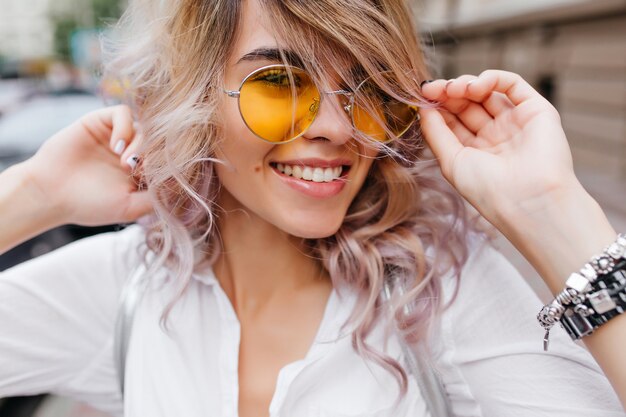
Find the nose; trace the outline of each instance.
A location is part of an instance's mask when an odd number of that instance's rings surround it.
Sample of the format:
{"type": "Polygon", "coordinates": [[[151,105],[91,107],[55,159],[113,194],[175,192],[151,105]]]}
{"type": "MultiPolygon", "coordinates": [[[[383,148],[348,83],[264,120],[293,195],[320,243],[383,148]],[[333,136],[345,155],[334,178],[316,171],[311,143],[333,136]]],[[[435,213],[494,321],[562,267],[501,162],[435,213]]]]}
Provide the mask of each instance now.
{"type": "Polygon", "coordinates": [[[324,139],[339,145],[346,143],[353,137],[353,129],[349,113],[350,109],[349,104],[349,99],[341,92],[330,92],[323,94],[315,119],[303,136],[307,139],[311,140],[324,139]]]}

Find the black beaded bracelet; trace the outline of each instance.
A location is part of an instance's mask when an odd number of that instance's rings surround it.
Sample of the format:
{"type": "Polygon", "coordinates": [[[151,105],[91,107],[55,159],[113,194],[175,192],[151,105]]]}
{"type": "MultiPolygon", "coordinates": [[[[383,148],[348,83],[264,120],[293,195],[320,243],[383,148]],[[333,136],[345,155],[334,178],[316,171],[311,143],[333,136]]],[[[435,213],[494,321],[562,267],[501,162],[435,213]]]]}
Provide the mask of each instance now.
{"type": "Polygon", "coordinates": [[[571,274],[566,283],[566,287],[556,297],[552,302],[542,308],[537,317],[540,324],[546,331],[544,338],[544,350],[548,350],[549,333],[554,324],[558,321],[572,339],[576,340],[592,333],[597,328],[613,318],[626,311],[626,235],[620,233],[614,243],[605,248],[602,254],[594,257],[577,273],[571,274]]]}
{"type": "Polygon", "coordinates": [[[592,333],[597,328],[613,318],[625,312],[626,310],[626,260],[623,260],[616,265],[614,270],[608,274],[600,276],[592,285],[592,290],[587,293],[583,301],[571,308],[566,309],[560,320],[562,326],[573,339],[576,340],[592,333]]]}

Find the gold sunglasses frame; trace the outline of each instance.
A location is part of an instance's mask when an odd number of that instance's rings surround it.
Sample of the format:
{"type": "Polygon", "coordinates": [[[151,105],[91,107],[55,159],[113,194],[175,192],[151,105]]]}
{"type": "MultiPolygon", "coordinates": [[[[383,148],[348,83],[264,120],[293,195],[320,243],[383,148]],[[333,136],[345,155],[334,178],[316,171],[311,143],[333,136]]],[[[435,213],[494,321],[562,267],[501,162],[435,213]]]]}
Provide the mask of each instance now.
{"type": "MultiPolygon", "coordinates": [[[[343,90],[322,91],[316,85],[315,87],[319,93],[320,101],[314,115],[313,119],[307,128],[298,135],[285,141],[272,141],[259,136],[249,125],[242,113],[240,100],[241,90],[246,82],[252,77],[260,73],[269,69],[280,68],[300,71],[308,75],[304,69],[296,66],[280,64],[271,64],[254,70],[245,77],[241,82],[237,90],[233,90],[223,89],[223,92],[229,97],[238,99],[238,108],[240,115],[246,126],[256,137],[266,142],[274,144],[286,144],[304,135],[308,130],[315,120],[319,112],[319,107],[322,105],[323,97],[329,95],[343,95],[348,99],[348,103],[342,106],[343,110],[348,114],[353,128],[359,131],[354,120],[353,108],[355,93],[372,77],[370,76],[364,79],[357,87],[354,92],[343,90]]],[[[412,125],[419,119],[419,114],[417,111],[414,118],[404,130],[396,136],[400,137],[409,130],[412,125]]],[[[392,140],[385,141],[376,141],[380,143],[386,143],[392,140]]]]}

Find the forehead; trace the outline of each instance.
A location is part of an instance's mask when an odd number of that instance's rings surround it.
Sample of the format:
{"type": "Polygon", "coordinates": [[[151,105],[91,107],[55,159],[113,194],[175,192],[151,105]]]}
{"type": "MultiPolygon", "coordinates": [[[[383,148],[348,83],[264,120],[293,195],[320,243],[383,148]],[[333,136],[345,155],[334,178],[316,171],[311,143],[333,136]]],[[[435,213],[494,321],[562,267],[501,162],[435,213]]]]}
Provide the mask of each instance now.
{"type": "Polygon", "coordinates": [[[229,59],[229,66],[233,66],[244,56],[252,51],[259,49],[268,49],[286,46],[280,43],[273,32],[269,21],[257,0],[245,0],[243,3],[242,12],[239,25],[239,32],[233,50],[229,59]]]}
{"type": "Polygon", "coordinates": [[[282,41],[281,36],[289,37],[287,33],[277,34],[272,25],[271,16],[268,15],[258,0],[243,0],[238,32],[232,51],[229,57],[227,73],[239,80],[243,79],[248,73],[259,67],[269,64],[282,62],[278,48],[283,51],[288,63],[302,68],[316,72],[320,85],[340,82],[347,78],[339,74],[351,74],[347,77],[362,78],[362,71],[357,63],[345,55],[339,54],[337,50],[323,46],[324,43],[311,39],[311,42],[315,42],[316,47],[307,47],[305,43],[307,36],[302,34],[292,34],[298,37],[298,51],[289,47],[289,43],[282,41]],[[316,55],[323,50],[322,56],[316,55]],[[312,70],[313,66],[317,69],[312,70]]]}

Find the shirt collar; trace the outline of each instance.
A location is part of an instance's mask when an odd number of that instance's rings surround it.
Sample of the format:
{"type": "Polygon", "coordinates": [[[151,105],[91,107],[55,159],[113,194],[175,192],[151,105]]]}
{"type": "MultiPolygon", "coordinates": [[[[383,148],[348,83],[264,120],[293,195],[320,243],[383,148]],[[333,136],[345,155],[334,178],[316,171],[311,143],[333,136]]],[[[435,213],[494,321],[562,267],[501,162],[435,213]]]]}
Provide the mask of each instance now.
{"type": "Polygon", "coordinates": [[[192,277],[198,281],[208,286],[214,286],[219,284],[215,275],[212,268],[208,268],[205,270],[192,273],[192,277]]]}

